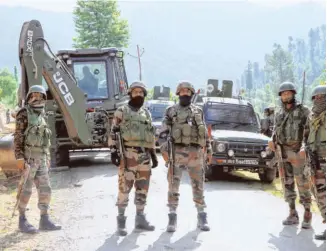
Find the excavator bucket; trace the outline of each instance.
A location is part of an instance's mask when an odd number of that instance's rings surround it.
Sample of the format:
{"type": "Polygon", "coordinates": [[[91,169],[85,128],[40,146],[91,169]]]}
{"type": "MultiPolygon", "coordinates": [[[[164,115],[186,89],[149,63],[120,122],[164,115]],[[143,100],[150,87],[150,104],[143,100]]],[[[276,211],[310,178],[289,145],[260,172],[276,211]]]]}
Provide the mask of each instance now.
{"type": "Polygon", "coordinates": [[[13,138],[13,134],[8,134],[0,138],[0,167],[7,178],[17,175],[20,171],[18,166],[18,162],[15,157],[14,150],[13,138]]]}

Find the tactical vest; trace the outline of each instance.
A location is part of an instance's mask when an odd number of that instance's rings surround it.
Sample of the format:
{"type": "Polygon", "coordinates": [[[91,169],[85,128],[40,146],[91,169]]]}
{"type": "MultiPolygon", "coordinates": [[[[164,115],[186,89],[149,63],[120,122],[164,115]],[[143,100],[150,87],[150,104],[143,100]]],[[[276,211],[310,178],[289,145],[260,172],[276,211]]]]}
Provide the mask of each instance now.
{"type": "Polygon", "coordinates": [[[141,147],[150,148],[154,148],[155,144],[155,129],[152,124],[151,117],[149,113],[145,108],[141,108],[137,111],[133,111],[130,107],[124,105],[123,110],[123,116],[122,121],[120,125],[120,129],[122,134],[122,137],[126,146],[141,147]]]}
{"type": "Polygon", "coordinates": [[[321,157],[325,158],[326,156],[326,110],[317,117],[312,116],[314,115],[310,115],[309,120],[309,124],[310,130],[307,141],[308,148],[309,146],[312,151],[317,151],[318,155],[321,157]]]}
{"type": "Polygon", "coordinates": [[[191,144],[197,144],[203,147],[206,145],[205,133],[206,128],[203,120],[201,111],[191,104],[189,107],[174,106],[169,109],[174,109],[172,128],[172,136],[175,143],[188,145],[191,144]]]}
{"type": "Polygon", "coordinates": [[[302,105],[296,105],[296,107],[292,110],[288,112],[286,111],[281,110],[276,116],[276,134],[278,138],[278,141],[280,144],[291,145],[296,143],[301,144],[303,137],[304,128],[307,117],[306,117],[304,109],[302,105]]]}
{"type": "Polygon", "coordinates": [[[40,114],[36,113],[31,109],[27,107],[28,122],[28,126],[24,133],[25,139],[24,143],[25,155],[30,156],[44,154],[49,154],[49,148],[51,144],[50,139],[51,135],[51,131],[48,126],[42,113],[40,114]]]}

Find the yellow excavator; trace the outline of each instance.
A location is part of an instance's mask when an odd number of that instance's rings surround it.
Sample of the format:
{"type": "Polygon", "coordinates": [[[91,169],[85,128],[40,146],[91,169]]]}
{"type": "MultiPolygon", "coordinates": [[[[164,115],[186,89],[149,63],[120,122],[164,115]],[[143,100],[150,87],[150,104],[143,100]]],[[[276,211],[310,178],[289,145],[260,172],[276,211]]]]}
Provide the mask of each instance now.
{"type": "MultiPolygon", "coordinates": [[[[95,151],[108,147],[109,132],[114,111],[120,106],[128,102],[127,90],[128,86],[124,63],[124,52],[115,48],[100,48],[61,50],[54,54],[44,38],[41,23],[34,19],[23,24],[20,35],[19,46],[19,56],[21,68],[21,82],[18,92],[18,108],[24,107],[26,94],[32,85],[43,85],[47,90],[46,114],[48,122],[52,132],[50,156],[51,156],[51,168],[59,170],[69,166],[69,152],[78,150],[89,151],[95,151]]],[[[13,134],[9,134],[0,138],[0,167],[8,177],[18,172],[14,153],[13,134]]]]}

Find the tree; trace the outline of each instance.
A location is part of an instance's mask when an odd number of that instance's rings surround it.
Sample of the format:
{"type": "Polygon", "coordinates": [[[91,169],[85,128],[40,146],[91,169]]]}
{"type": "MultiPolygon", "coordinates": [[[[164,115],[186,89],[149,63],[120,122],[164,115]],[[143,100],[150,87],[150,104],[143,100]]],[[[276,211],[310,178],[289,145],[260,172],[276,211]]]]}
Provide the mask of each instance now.
{"type": "Polygon", "coordinates": [[[16,65],[14,68],[14,76],[17,83],[18,83],[18,71],[16,65]]]}
{"type": "Polygon", "coordinates": [[[78,35],[73,39],[75,48],[88,48],[93,47],[97,48],[114,47],[120,48],[127,47],[129,38],[128,21],[120,18],[120,12],[117,7],[117,2],[112,0],[91,0],[93,1],[77,0],[77,6],[74,11],[75,28],[78,35]]]}
{"type": "Polygon", "coordinates": [[[6,104],[10,106],[13,106],[15,103],[16,99],[16,95],[17,83],[14,76],[6,69],[2,70],[0,70],[0,102],[6,104]]]}
{"type": "Polygon", "coordinates": [[[252,64],[251,61],[248,61],[248,64],[246,72],[246,87],[248,90],[252,90],[253,86],[252,68],[252,64]]]}
{"type": "Polygon", "coordinates": [[[265,69],[269,74],[271,77],[271,82],[278,84],[279,84],[285,81],[289,81],[294,82],[293,61],[292,55],[288,52],[283,49],[280,44],[274,44],[274,49],[271,55],[266,55],[265,69]]]}

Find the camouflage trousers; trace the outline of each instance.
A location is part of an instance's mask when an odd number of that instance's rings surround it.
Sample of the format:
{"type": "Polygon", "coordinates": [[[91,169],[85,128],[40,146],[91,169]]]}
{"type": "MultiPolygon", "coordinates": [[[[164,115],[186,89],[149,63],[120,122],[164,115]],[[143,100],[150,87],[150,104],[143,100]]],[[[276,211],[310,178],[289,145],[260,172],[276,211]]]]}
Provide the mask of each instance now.
{"type": "Polygon", "coordinates": [[[170,211],[176,211],[179,201],[179,189],[182,176],[183,170],[187,170],[191,180],[193,196],[193,200],[197,209],[199,212],[203,211],[206,206],[204,198],[204,169],[203,165],[204,161],[204,154],[203,150],[198,147],[189,146],[187,147],[175,146],[175,165],[173,169],[169,168],[167,177],[168,181],[168,205],[167,205],[170,209],[170,211]],[[173,183],[171,182],[173,174],[173,183]]]}
{"type": "Polygon", "coordinates": [[[318,207],[322,216],[325,224],[326,220],[326,163],[320,163],[320,169],[318,170],[311,170],[311,178],[313,182],[312,183],[313,187],[311,188],[314,190],[313,193],[317,202],[318,207]]]}
{"type": "Polygon", "coordinates": [[[143,211],[146,204],[147,196],[149,188],[151,173],[150,157],[150,153],[146,151],[139,147],[125,147],[126,167],[124,167],[124,163],[122,160],[119,167],[118,179],[119,177],[118,184],[119,189],[118,196],[116,205],[119,208],[124,209],[127,207],[129,199],[129,194],[134,184],[135,190],[135,198],[134,203],[138,211],[143,211]]]}
{"type": "Polygon", "coordinates": [[[285,151],[287,158],[284,162],[285,172],[285,192],[284,196],[286,201],[290,204],[295,202],[297,195],[295,191],[295,182],[298,188],[300,198],[300,202],[305,208],[309,209],[311,206],[310,178],[310,176],[305,174],[304,170],[305,168],[305,159],[303,158],[297,153],[291,150],[287,150],[285,151]]]}
{"type": "Polygon", "coordinates": [[[38,207],[41,211],[41,214],[46,214],[49,208],[51,197],[51,188],[49,174],[48,163],[46,157],[42,157],[36,158],[30,158],[27,163],[30,167],[29,175],[24,187],[19,198],[19,202],[18,207],[20,213],[24,213],[29,201],[32,194],[32,188],[34,183],[37,189],[38,195],[38,207]]]}

